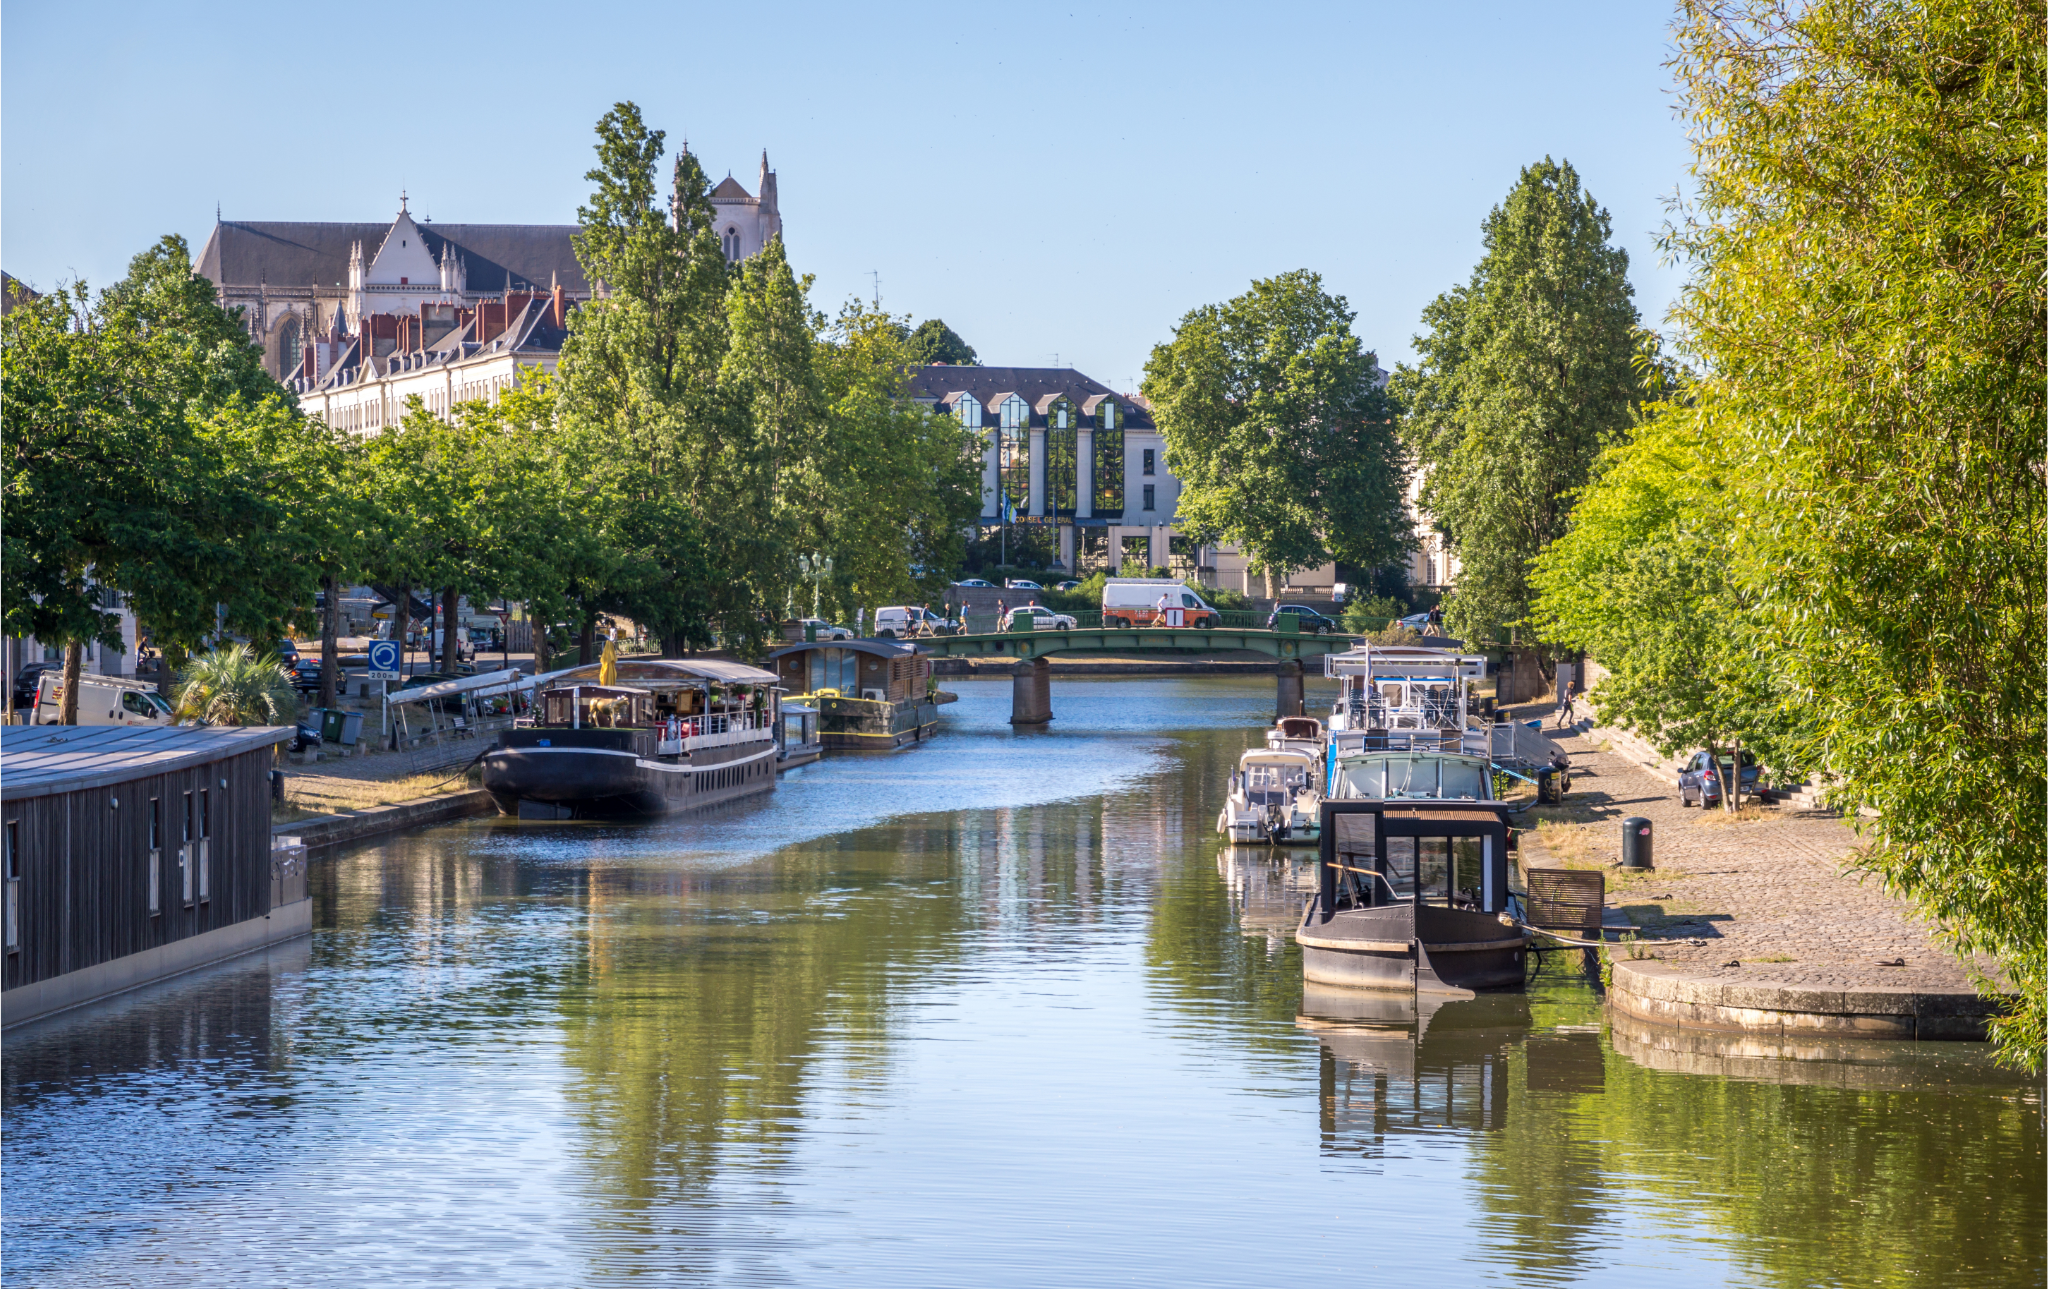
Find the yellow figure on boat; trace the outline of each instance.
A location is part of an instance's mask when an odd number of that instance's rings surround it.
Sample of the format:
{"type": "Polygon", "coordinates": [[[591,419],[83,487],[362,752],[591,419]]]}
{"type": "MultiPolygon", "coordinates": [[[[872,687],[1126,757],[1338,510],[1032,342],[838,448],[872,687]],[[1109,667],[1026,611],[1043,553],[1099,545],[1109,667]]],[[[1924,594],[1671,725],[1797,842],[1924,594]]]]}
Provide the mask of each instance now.
{"type": "Polygon", "coordinates": [[[600,659],[598,683],[604,686],[612,686],[618,684],[617,655],[617,628],[608,630],[600,659]]]}

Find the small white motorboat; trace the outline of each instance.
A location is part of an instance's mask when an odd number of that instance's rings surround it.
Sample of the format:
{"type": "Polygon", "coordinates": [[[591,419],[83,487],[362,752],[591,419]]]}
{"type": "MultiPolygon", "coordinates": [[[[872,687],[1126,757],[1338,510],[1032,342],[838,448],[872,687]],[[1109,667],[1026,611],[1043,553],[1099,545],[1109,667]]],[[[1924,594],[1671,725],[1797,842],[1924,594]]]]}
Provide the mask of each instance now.
{"type": "Polygon", "coordinates": [[[1229,796],[1218,818],[1217,832],[1233,842],[1285,845],[1312,845],[1320,842],[1321,758],[1301,749],[1264,747],[1246,750],[1230,780],[1229,796]]]}

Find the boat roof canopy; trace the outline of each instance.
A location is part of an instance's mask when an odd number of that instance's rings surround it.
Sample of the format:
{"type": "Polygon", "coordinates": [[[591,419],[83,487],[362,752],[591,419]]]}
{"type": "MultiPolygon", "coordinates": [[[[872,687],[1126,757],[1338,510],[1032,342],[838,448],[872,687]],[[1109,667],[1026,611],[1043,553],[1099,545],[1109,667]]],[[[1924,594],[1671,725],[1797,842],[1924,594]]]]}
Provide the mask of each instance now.
{"type": "Polygon", "coordinates": [[[1314,765],[1318,758],[1305,750],[1282,748],[1257,748],[1248,750],[1240,757],[1240,764],[1270,762],[1307,762],[1314,765]]]}
{"type": "Polygon", "coordinates": [[[772,651],[766,656],[771,661],[793,653],[826,648],[848,649],[857,652],[887,658],[894,658],[919,653],[915,645],[870,638],[851,638],[831,641],[824,640],[797,642],[772,651]]]}
{"type": "Polygon", "coordinates": [[[1354,676],[1395,679],[1484,679],[1487,659],[1482,655],[1463,655],[1450,651],[1411,646],[1368,645],[1324,657],[1325,675],[1329,677],[1354,676]]]}
{"type": "MultiPolygon", "coordinates": [[[[656,687],[679,685],[700,680],[731,684],[778,685],[778,677],[769,671],[727,659],[635,659],[617,660],[617,677],[621,681],[656,687]]],[[[552,684],[568,681],[572,683],[590,683],[595,681],[601,664],[593,663],[534,676],[535,683],[552,684]]]]}
{"type": "Polygon", "coordinates": [[[485,695],[526,690],[546,676],[531,677],[515,668],[461,677],[389,693],[385,700],[387,707],[426,701],[466,693],[485,695]]]}

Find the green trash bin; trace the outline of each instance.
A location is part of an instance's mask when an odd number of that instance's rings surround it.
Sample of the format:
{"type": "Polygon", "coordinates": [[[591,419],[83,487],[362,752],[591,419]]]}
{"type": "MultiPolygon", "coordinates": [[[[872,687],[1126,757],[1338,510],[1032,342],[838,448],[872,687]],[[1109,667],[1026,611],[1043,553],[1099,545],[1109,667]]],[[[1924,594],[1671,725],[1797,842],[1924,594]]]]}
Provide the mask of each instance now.
{"type": "Polygon", "coordinates": [[[1298,634],[1300,630],[1300,619],[1297,615],[1290,613],[1282,613],[1275,618],[1274,631],[1279,634],[1298,634]]]}
{"type": "Polygon", "coordinates": [[[341,709],[329,708],[319,708],[321,736],[324,742],[339,745],[343,736],[344,723],[348,713],[341,709]]]}

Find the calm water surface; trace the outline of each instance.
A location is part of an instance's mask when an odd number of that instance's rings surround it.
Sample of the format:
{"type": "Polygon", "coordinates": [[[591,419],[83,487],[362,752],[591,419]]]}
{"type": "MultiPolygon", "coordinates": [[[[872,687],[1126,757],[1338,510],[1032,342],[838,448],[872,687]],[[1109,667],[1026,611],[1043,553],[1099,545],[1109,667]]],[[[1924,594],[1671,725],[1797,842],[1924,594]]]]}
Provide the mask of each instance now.
{"type": "Polygon", "coordinates": [[[1271,714],[1271,681],[1228,678],[1055,683],[1051,731],[1013,733],[1007,683],[961,682],[941,741],[891,756],[839,756],[786,777],[778,793],[710,816],[635,826],[471,821],[349,851],[317,866],[312,940],[11,1035],[5,1049],[4,1279],[11,1285],[580,1285],[646,1283],[1029,1285],[1349,1283],[1679,1285],[2041,1285],[2048,1218],[2039,1095],[1993,1070],[1975,1045],[1872,1048],[1863,1060],[1798,1066],[1670,1047],[1612,1028],[1575,961],[1554,963],[1526,994],[1450,1004],[1424,1017],[1344,992],[1304,991],[1288,929],[1305,876],[1266,852],[1221,850],[1213,830],[1223,775],[1271,714]]]}

